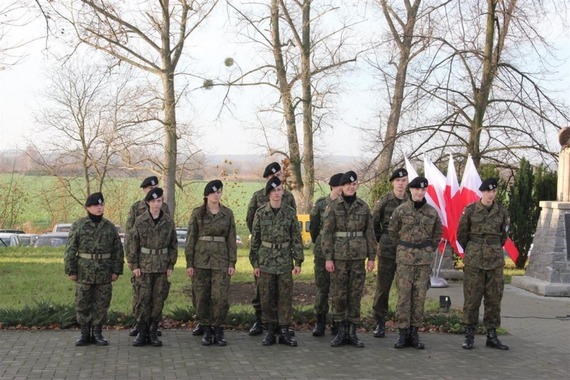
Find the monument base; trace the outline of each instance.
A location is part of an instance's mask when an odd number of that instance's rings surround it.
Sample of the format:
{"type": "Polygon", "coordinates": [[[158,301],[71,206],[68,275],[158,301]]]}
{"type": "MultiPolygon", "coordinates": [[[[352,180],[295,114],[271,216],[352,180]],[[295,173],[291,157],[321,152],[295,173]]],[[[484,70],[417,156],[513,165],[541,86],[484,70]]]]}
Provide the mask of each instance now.
{"type": "Polygon", "coordinates": [[[526,276],[513,276],[512,279],[511,285],[522,289],[527,290],[533,293],[545,296],[556,297],[570,297],[570,284],[558,283],[553,283],[537,279],[532,277],[526,276]]]}

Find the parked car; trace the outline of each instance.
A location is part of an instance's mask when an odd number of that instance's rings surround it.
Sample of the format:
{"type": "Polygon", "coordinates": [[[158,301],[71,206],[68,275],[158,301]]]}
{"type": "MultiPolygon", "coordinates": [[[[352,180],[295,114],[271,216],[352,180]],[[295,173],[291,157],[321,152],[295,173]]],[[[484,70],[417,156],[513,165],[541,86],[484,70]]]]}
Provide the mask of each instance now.
{"type": "Polygon", "coordinates": [[[0,233],[0,248],[9,247],[14,247],[19,246],[21,245],[20,234],[12,233],[0,233]]]}
{"type": "Polygon", "coordinates": [[[236,235],[236,244],[238,248],[239,248],[243,247],[243,243],[242,238],[238,235],[236,235]]]}
{"type": "Polygon", "coordinates": [[[0,229],[0,233],[5,233],[20,234],[24,234],[25,232],[25,231],[17,229],[0,229]]]}
{"type": "Polygon", "coordinates": [[[21,245],[24,246],[34,246],[34,245],[38,238],[38,235],[36,234],[27,234],[23,233],[18,235],[19,239],[20,237],[21,245]]]}
{"type": "Polygon", "coordinates": [[[60,232],[64,232],[69,233],[71,230],[72,223],[59,223],[54,226],[52,231],[53,233],[60,232]]]}
{"type": "Polygon", "coordinates": [[[178,248],[185,248],[186,246],[187,228],[185,227],[176,227],[176,231],[178,243],[178,248]]]}
{"type": "Polygon", "coordinates": [[[53,232],[39,235],[33,247],[37,247],[48,246],[55,247],[62,246],[66,244],[69,237],[69,232],[53,232]]]}

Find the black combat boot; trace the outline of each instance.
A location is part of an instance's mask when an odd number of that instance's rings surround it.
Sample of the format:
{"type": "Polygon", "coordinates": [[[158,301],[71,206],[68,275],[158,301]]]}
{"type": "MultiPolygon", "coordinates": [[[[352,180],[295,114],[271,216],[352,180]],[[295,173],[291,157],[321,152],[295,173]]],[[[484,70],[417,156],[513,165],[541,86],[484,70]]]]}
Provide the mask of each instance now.
{"type": "Polygon", "coordinates": [[[102,336],[102,325],[101,323],[94,326],[93,327],[93,334],[92,332],[93,342],[97,345],[102,346],[106,346],[108,345],[108,341],[102,336]]]}
{"type": "Polygon", "coordinates": [[[263,333],[263,327],[261,317],[261,312],[256,312],[256,318],[254,323],[250,329],[249,331],[249,335],[251,336],[255,336],[259,335],[263,333]]]}
{"type": "Polygon", "coordinates": [[[381,338],[385,337],[385,319],[384,317],[380,317],[377,321],[377,324],[375,328],[373,336],[377,338],[381,338]]]}
{"type": "Polygon", "coordinates": [[[337,333],[334,339],[330,343],[332,347],[338,347],[344,345],[345,341],[346,329],[346,323],[347,322],[344,321],[336,323],[337,329],[337,333]]]}
{"type": "Polygon", "coordinates": [[[291,336],[289,327],[288,325],[284,325],[280,327],[281,336],[279,342],[285,344],[286,344],[292,347],[296,347],[298,345],[297,342],[295,338],[291,336]]]}
{"type": "Polygon", "coordinates": [[[411,345],[413,347],[417,349],[424,349],[425,345],[421,342],[420,337],[419,339],[418,327],[414,326],[412,326],[410,331],[411,345]]]}
{"type": "Polygon", "coordinates": [[[326,322],[326,314],[322,313],[318,313],[316,317],[316,323],[314,328],[312,331],[312,335],[318,337],[323,336],[325,332],[326,322]]]}
{"type": "Polygon", "coordinates": [[[147,344],[148,330],[148,323],[146,322],[142,322],[142,321],[137,324],[138,333],[135,339],[133,340],[132,345],[135,346],[143,346],[147,344]]]}
{"type": "Polygon", "coordinates": [[[473,349],[474,347],[474,331],[475,331],[474,327],[467,326],[465,330],[465,338],[464,342],[462,346],[463,349],[473,349]]]}
{"type": "Polygon", "coordinates": [[[203,326],[204,332],[204,334],[201,340],[202,345],[207,346],[211,345],[212,341],[212,330],[210,326],[209,325],[205,325],[203,326]]]}
{"type": "Polygon", "coordinates": [[[76,341],[75,345],[78,346],[84,346],[88,345],[91,341],[90,332],[90,324],[86,323],[88,324],[83,324],[81,325],[80,336],[76,341]]]}
{"type": "Polygon", "coordinates": [[[361,348],[364,347],[364,343],[359,339],[356,333],[357,324],[351,322],[349,325],[348,340],[351,345],[361,348]]]}
{"type": "Polygon", "coordinates": [[[213,342],[219,346],[225,346],[228,344],[227,343],[224,336],[224,332],[223,328],[219,326],[215,326],[214,328],[213,326],[214,338],[213,342]]]}
{"type": "Polygon", "coordinates": [[[129,332],[129,336],[130,336],[134,337],[138,335],[138,325],[133,326],[129,332]]]}
{"type": "Polygon", "coordinates": [[[399,329],[399,337],[397,341],[395,342],[394,347],[394,348],[399,349],[403,348],[407,346],[408,334],[408,329],[406,328],[402,329],[399,329]]]}
{"type": "Polygon", "coordinates": [[[263,339],[262,344],[265,346],[269,346],[275,343],[276,342],[275,333],[275,328],[273,324],[267,324],[266,329],[266,334],[264,338],[263,339]]]}
{"type": "Polygon", "coordinates": [[[336,323],[333,318],[331,326],[331,335],[336,336],[338,332],[338,327],[337,323],[336,323]]]}
{"type": "Polygon", "coordinates": [[[496,329],[492,328],[487,330],[487,335],[486,346],[489,347],[496,348],[502,350],[508,350],[509,348],[508,346],[503,344],[498,338],[496,333],[496,329]]]}
{"type": "Polygon", "coordinates": [[[149,333],[149,339],[150,345],[155,346],[153,347],[158,347],[162,346],[162,341],[158,339],[157,331],[158,329],[158,321],[154,320],[150,322],[149,333]]]}
{"type": "Polygon", "coordinates": [[[201,336],[204,334],[204,330],[203,326],[199,323],[198,322],[192,331],[192,335],[195,336],[201,336]]]}

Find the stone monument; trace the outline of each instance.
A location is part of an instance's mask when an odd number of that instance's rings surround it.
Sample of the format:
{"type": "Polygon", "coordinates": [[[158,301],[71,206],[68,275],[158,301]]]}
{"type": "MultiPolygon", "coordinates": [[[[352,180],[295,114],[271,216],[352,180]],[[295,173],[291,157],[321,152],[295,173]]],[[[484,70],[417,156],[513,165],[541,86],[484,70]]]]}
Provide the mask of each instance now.
{"type": "Polygon", "coordinates": [[[512,285],[545,296],[553,296],[570,297],[570,239],[570,126],[560,130],[559,139],[561,150],[559,157],[557,191],[557,201],[540,201],[541,212],[534,238],[525,275],[512,278],[512,285]]]}

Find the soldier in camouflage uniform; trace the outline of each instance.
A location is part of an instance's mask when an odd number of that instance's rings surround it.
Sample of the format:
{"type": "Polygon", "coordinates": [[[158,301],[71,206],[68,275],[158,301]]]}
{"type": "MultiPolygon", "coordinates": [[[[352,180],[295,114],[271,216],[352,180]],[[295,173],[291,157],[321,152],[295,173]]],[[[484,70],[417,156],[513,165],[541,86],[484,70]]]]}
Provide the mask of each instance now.
{"type": "Polygon", "coordinates": [[[133,342],[133,346],[142,346],[147,344],[147,338],[152,346],[162,346],[162,342],[158,338],[157,334],[158,324],[161,318],[163,306],[170,286],[168,279],[172,272],[177,260],[177,240],[174,222],[168,213],[162,212],[163,196],[163,190],[155,187],[146,194],[145,201],[148,205],[148,210],[136,218],[127,255],[128,263],[135,277],[135,284],[138,288],[138,297],[135,309],[135,314],[137,321],[138,334],[133,342]]]}
{"type": "Polygon", "coordinates": [[[385,337],[385,324],[388,307],[390,290],[396,273],[396,246],[388,234],[388,227],[391,216],[394,210],[401,204],[409,199],[406,189],[408,182],[408,174],[406,168],[401,168],[394,171],[389,180],[392,184],[393,190],[381,197],[376,203],[372,214],[374,226],[375,236],[378,243],[377,266],[376,290],[374,300],[373,309],[377,324],[373,336],[379,338],[385,337]]]}
{"type": "Polygon", "coordinates": [[[394,210],[388,227],[389,235],[393,242],[397,244],[396,253],[396,282],[398,293],[398,298],[396,314],[396,324],[399,329],[399,338],[395,343],[394,348],[404,348],[410,342],[414,348],[422,349],[426,346],[419,340],[418,329],[423,322],[424,308],[429,280],[430,268],[433,253],[436,251],[442,235],[442,225],[436,210],[426,202],[425,196],[428,185],[427,179],[423,177],[416,177],[408,184],[412,198],[394,210]]]}
{"type": "MultiPolygon", "coordinates": [[[[248,205],[246,219],[246,223],[251,235],[255,213],[259,208],[267,204],[270,199],[263,188],[254,193],[248,205]]],[[[257,287],[257,278],[255,278],[256,284],[256,291],[255,298],[251,301],[255,311],[256,319],[249,331],[250,336],[260,335],[263,331],[262,326],[261,310],[259,290],[257,287]]],[[[263,177],[267,180],[276,177],[281,179],[282,173],[281,166],[276,162],[272,162],[264,169],[263,177]]],[[[296,204],[293,195],[288,190],[283,190],[282,203],[291,207],[296,211],[296,204]]]]}
{"type": "Polygon", "coordinates": [[[330,177],[329,184],[331,191],[329,195],[318,199],[312,209],[310,215],[310,233],[312,241],[314,245],[313,251],[314,255],[314,269],[316,292],[315,308],[317,321],[312,332],[312,336],[323,336],[325,332],[325,328],[327,316],[329,309],[329,301],[328,303],[330,284],[330,274],[326,271],[325,264],[325,259],[321,245],[321,235],[322,221],[326,208],[330,202],[339,197],[342,193],[342,188],[339,184],[341,178],[344,173],[337,173],[330,177]]]}
{"type": "Polygon", "coordinates": [[[72,281],[76,282],[75,308],[77,321],[81,326],[81,336],[76,342],[76,346],[84,346],[93,341],[98,345],[108,345],[108,341],[102,337],[102,325],[106,318],[112,295],[112,282],[116,281],[123,272],[123,248],[115,225],[103,217],[104,209],[104,199],[101,193],[90,194],[84,204],[88,215],[74,222],[71,229],[64,257],[65,267],[65,272],[72,281]]]}
{"type": "Polygon", "coordinates": [[[192,286],[195,297],[197,319],[205,332],[201,343],[206,346],[211,345],[213,331],[213,342],[218,345],[223,346],[227,345],[221,325],[225,322],[229,308],[228,293],[230,282],[230,278],[235,272],[235,266],[237,259],[236,229],[234,216],[232,210],[220,203],[223,189],[223,185],[220,180],[209,181],[204,190],[204,204],[194,209],[189,220],[187,242],[185,250],[188,276],[192,278],[192,286]]]}
{"type": "Polygon", "coordinates": [[[464,263],[464,298],[463,321],[465,328],[465,340],[462,347],[466,349],[472,349],[474,345],[474,333],[478,322],[479,308],[484,297],[484,317],[483,322],[487,331],[486,346],[508,351],[508,346],[504,345],[497,337],[496,330],[500,325],[500,309],[504,286],[503,271],[505,263],[502,247],[507,240],[510,221],[506,209],[495,201],[498,184],[497,179],[490,178],[483,181],[479,189],[482,194],[480,201],[474,202],[466,207],[459,221],[457,240],[465,248],[464,263]]]}
{"type": "Polygon", "coordinates": [[[263,340],[263,345],[268,346],[275,343],[275,327],[279,326],[281,334],[280,341],[293,347],[298,345],[295,339],[291,334],[289,326],[292,318],[292,304],[293,282],[292,274],[298,275],[301,271],[301,265],[304,259],[301,236],[295,210],[282,202],[283,190],[279,177],[273,177],[267,182],[265,190],[269,198],[269,202],[258,210],[255,215],[252,232],[252,243],[249,257],[259,287],[263,322],[266,327],[266,335],[263,340]]]}
{"type": "Polygon", "coordinates": [[[366,276],[365,267],[365,259],[367,258],[366,270],[372,271],[374,267],[376,244],[372,218],[369,207],[365,202],[356,196],[356,192],[358,185],[356,172],[349,171],[342,176],[339,183],[342,188],[342,196],[329,203],[325,213],[322,234],[321,246],[326,259],[325,265],[326,269],[331,275],[332,314],[338,330],[335,337],[331,342],[331,346],[336,347],[340,346],[347,342],[358,347],[364,347],[364,343],[356,336],[356,329],[360,319],[360,306],[366,276]]]}
{"type": "MultiPolygon", "coordinates": [[[[129,241],[132,237],[135,221],[137,217],[147,212],[148,206],[143,197],[143,199],[136,202],[130,208],[125,228],[124,250],[128,253],[129,251],[129,241]]],[[[159,182],[157,176],[150,176],[143,180],[140,186],[145,196],[151,190],[158,187],[159,182]]],[[[135,308],[138,297],[136,293],[137,289],[135,285],[135,277],[134,274],[131,278],[131,283],[133,292],[132,297],[132,313],[135,314],[135,308]]],[[[130,330],[129,335],[134,336],[139,335],[136,326],[130,330]]],[[[164,213],[169,214],[168,204],[164,203],[161,209],[164,213]]],[[[160,330],[156,334],[161,335],[160,330]]]]}

